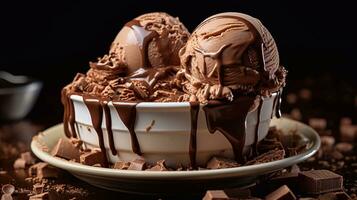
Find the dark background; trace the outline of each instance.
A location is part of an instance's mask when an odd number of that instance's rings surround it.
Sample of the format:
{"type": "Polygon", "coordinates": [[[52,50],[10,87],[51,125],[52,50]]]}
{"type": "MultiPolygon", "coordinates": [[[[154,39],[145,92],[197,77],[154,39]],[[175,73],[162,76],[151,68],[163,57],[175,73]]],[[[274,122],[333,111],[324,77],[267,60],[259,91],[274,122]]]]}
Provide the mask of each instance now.
{"type": "Polygon", "coordinates": [[[34,1],[0,3],[0,70],[6,70],[15,74],[26,74],[42,80],[45,84],[41,97],[30,117],[47,116],[54,121],[61,121],[60,90],[66,83],[70,82],[77,72],[85,72],[88,68],[88,62],[94,60],[107,52],[111,42],[117,33],[126,22],[141,14],[156,11],[164,11],[174,16],[178,16],[190,31],[203,20],[211,15],[221,12],[233,11],[247,13],[260,19],[271,32],[277,42],[280,53],[281,63],[289,70],[288,83],[286,91],[293,90],[297,84],[306,84],[306,88],[314,86],[308,83],[322,78],[322,82],[318,81],[317,85],[328,92],[321,93],[322,98],[337,98],[334,92],[330,94],[328,90],[339,90],[345,87],[348,95],[356,95],[356,74],[353,70],[356,65],[356,39],[357,34],[355,28],[356,11],[352,1],[331,1],[335,3],[310,1],[208,1],[204,2],[196,1],[143,1],[127,0],[112,2],[98,1],[94,3],[86,2],[73,2],[69,3],[48,1],[44,2],[34,1]]]}

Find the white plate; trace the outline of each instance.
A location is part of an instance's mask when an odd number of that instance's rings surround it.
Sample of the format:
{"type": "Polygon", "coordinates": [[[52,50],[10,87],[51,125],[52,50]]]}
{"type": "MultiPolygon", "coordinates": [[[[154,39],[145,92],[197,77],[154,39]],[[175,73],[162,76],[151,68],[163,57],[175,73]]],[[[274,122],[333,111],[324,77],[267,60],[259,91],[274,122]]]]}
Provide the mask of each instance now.
{"type": "Polygon", "coordinates": [[[297,155],[280,160],[256,165],[214,170],[190,171],[170,171],[166,172],[146,171],[132,171],[93,167],[71,162],[58,158],[52,156],[43,150],[44,145],[51,149],[60,137],[65,137],[62,124],[54,126],[34,137],[31,144],[31,148],[34,154],[42,160],[54,166],[68,171],[78,178],[95,186],[106,189],[124,192],[140,194],[163,194],[185,192],[200,192],[209,189],[216,188],[214,189],[222,188],[243,186],[251,183],[256,180],[259,176],[284,168],[303,161],[312,156],[320,148],[320,139],[317,133],[313,129],[306,125],[299,122],[283,118],[279,119],[273,119],[271,125],[275,125],[278,129],[282,129],[285,134],[293,131],[302,136],[301,142],[308,144],[306,150],[297,155]]]}

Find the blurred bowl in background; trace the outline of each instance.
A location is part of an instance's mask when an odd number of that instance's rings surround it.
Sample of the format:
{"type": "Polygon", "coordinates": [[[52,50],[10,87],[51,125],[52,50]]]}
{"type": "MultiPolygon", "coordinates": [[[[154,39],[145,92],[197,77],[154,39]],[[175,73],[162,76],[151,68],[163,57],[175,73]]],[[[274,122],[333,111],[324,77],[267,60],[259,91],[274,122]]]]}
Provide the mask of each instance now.
{"type": "Polygon", "coordinates": [[[24,118],[31,110],[37,99],[42,88],[42,82],[26,76],[16,76],[4,71],[0,71],[0,120],[16,120],[24,118]]]}

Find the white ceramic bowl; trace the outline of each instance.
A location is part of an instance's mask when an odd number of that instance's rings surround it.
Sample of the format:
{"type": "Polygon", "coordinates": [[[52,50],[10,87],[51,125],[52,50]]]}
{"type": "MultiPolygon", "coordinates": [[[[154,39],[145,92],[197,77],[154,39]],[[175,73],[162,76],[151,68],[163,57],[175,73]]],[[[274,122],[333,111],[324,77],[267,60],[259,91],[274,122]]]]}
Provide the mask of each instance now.
{"type": "MultiPolygon", "coordinates": [[[[136,105],[137,112],[136,117],[135,130],[143,156],[147,162],[155,163],[157,160],[165,159],[167,165],[174,167],[179,164],[186,165],[190,165],[189,149],[191,125],[190,104],[187,102],[172,103],[150,102],[143,102],[136,105]],[[154,123],[148,132],[147,127],[154,123]]],[[[225,137],[219,132],[212,134],[208,131],[204,112],[201,107],[199,112],[197,128],[197,142],[196,165],[204,165],[212,156],[217,155],[233,158],[234,157],[231,145],[225,137]]],[[[117,161],[131,161],[139,157],[132,150],[130,136],[128,130],[121,120],[114,106],[110,102],[108,103],[112,120],[112,128],[115,147],[119,154],[114,156],[109,149],[108,137],[104,118],[102,126],[104,137],[104,143],[107,150],[107,154],[109,161],[113,163],[117,161]]],[[[79,137],[87,148],[98,148],[98,137],[92,125],[90,114],[81,96],[77,95],[71,95],[74,104],[76,128],[79,137]]],[[[275,93],[270,97],[264,98],[260,116],[260,122],[258,128],[258,141],[264,138],[267,134],[273,111],[276,112],[273,106],[277,93],[275,93]]],[[[248,113],[246,120],[246,135],[253,135],[253,137],[246,136],[245,149],[254,143],[255,139],[254,137],[258,120],[258,109],[256,108],[248,113]]]]}

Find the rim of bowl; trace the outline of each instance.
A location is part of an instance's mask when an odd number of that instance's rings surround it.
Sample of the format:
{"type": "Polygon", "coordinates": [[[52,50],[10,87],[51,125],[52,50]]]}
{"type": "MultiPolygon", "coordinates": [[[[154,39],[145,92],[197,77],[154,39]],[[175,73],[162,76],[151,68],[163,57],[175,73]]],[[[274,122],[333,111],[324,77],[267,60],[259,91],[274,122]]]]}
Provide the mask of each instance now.
{"type": "MultiPolygon", "coordinates": [[[[163,108],[168,107],[166,108],[173,107],[185,107],[190,106],[190,102],[138,102],[137,107],[141,108],[152,107],[158,107],[163,108]]],[[[83,99],[82,95],[78,94],[74,94],[69,97],[74,101],[75,101],[83,103],[83,99]]],[[[273,92],[270,96],[266,97],[262,97],[265,99],[269,98],[274,97],[279,93],[277,92],[273,92]]],[[[130,104],[133,102],[125,102],[115,101],[116,104],[130,104]]],[[[112,102],[114,101],[110,101],[108,102],[112,102]]],[[[205,104],[200,104],[203,105],[205,104]]]]}
{"type": "Polygon", "coordinates": [[[30,80],[27,82],[23,84],[20,84],[16,85],[16,84],[12,87],[8,87],[0,88],[0,95],[7,94],[18,93],[26,91],[24,90],[33,89],[40,89],[43,85],[42,81],[28,77],[30,80]]]}

